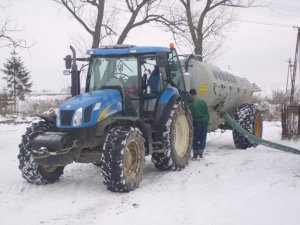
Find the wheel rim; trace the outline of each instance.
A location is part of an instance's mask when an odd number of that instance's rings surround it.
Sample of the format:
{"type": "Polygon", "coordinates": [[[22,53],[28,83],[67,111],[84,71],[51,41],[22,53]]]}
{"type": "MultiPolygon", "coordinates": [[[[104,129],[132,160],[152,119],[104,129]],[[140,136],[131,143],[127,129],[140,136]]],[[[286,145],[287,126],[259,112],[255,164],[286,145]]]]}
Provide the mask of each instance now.
{"type": "Polygon", "coordinates": [[[189,136],[191,135],[187,135],[189,132],[189,125],[187,119],[185,115],[179,115],[175,123],[175,134],[174,146],[176,153],[179,157],[184,157],[187,151],[189,143],[189,136]]]}
{"type": "Polygon", "coordinates": [[[45,166],[39,166],[43,169],[42,170],[48,173],[50,173],[54,172],[57,168],[57,166],[43,165],[45,166]]]}
{"type": "Polygon", "coordinates": [[[130,180],[134,179],[138,172],[139,166],[139,148],[138,144],[135,140],[131,140],[126,146],[125,150],[124,163],[124,169],[125,177],[130,180]]]}
{"type": "Polygon", "coordinates": [[[260,138],[261,136],[262,138],[262,118],[260,116],[256,116],[255,118],[254,125],[254,134],[255,136],[260,138]]]}

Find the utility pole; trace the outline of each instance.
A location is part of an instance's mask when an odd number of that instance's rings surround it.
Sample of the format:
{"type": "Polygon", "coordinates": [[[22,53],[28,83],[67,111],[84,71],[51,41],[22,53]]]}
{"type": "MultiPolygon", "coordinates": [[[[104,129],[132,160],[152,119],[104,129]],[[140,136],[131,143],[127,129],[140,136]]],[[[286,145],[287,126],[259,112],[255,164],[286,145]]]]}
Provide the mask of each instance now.
{"type": "Polygon", "coordinates": [[[290,77],[292,77],[293,72],[293,68],[294,66],[292,61],[290,57],[288,61],[285,62],[288,62],[288,71],[287,75],[286,88],[286,95],[289,95],[289,89],[288,89],[289,87],[290,77]]]}
{"type": "Polygon", "coordinates": [[[295,80],[297,71],[297,64],[299,59],[300,49],[300,27],[298,26],[294,26],[294,28],[298,30],[296,45],[295,55],[293,69],[291,80],[291,88],[290,101],[290,105],[293,105],[294,103],[295,84],[295,80]]]}
{"type": "MultiPolygon", "coordinates": [[[[281,109],[281,113],[282,119],[281,117],[282,127],[282,138],[287,138],[289,139],[293,137],[295,138],[299,138],[300,136],[300,107],[298,101],[295,105],[294,99],[295,89],[295,82],[297,70],[297,66],[298,62],[300,59],[300,26],[293,27],[298,30],[295,54],[294,61],[293,63],[291,59],[289,59],[288,64],[289,62],[288,72],[287,83],[289,79],[289,76],[291,76],[291,89],[290,94],[289,105],[283,104],[281,109]],[[297,129],[295,126],[297,120],[298,121],[298,125],[297,129]],[[297,108],[298,115],[294,114],[297,108]]],[[[288,87],[288,83],[287,86],[285,87],[288,87]]],[[[299,65],[300,66],[300,62],[299,65]]],[[[299,68],[300,71],[300,67],[299,68]]]]}

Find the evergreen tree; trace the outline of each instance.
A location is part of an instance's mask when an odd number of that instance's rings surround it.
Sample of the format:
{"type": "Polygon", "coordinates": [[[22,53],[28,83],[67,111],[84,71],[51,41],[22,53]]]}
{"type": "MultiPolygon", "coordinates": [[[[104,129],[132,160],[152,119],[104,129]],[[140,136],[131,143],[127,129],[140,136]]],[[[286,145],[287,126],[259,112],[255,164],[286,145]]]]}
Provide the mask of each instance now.
{"type": "Polygon", "coordinates": [[[32,83],[30,80],[31,78],[30,73],[25,67],[23,62],[14,49],[11,53],[11,57],[3,64],[4,68],[0,70],[7,76],[4,78],[7,82],[7,86],[9,93],[12,97],[14,109],[14,112],[17,112],[17,106],[18,100],[22,100],[21,101],[25,100],[25,96],[26,94],[31,92],[32,83]]]}

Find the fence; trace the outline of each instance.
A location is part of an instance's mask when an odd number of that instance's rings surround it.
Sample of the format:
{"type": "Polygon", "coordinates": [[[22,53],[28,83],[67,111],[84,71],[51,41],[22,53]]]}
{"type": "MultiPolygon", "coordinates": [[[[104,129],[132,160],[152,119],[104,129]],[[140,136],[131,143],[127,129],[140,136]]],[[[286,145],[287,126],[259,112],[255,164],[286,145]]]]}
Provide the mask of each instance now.
{"type": "Polygon", "coordinates": [[[282,105],[281,110],[282,133],[282,139],[299,139],[300,135],[300,105],[282,105]]]}
{"type": "Polygon", "coordinates": [[[4,115],[12,112],[13,103],[13,99],[7,95],[0,94],[0,114],[3,114],[4,115]]]}

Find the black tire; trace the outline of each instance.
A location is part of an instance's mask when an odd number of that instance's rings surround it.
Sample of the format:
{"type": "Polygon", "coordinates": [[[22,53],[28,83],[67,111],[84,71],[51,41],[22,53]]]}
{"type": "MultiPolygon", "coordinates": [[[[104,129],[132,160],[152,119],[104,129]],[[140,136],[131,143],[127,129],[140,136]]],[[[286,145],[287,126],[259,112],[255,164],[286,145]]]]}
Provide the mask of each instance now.
{"type": "Polygon", "coordinates": [[[185,112],[180,103],[174,105],[174,106],[164,129],[163,138],[163,149],[158,153],[156,152],[152,154],[152,161],[155,167],[161,170],[169,170],[171,169],[176,170],[180,170],[185,167],[188,163],[188,161],[192,147],[193,130],[192,119],[190,111],[185,112]]]}
{"type": "MultiPolygon", "coordinates": [[[[237,108],[234,116],[238,124],[246,130],[256,136],[260,138],[262,137],[263,126],[262,123],[262,116],[260,111],[255,105],[251,104],[243,104],[237,108]]],[[[244,149],[252,147],[256,147],[257,145],[256,143],[248,139],[242,135],[240,134],[235,130],[233,130],[233,138],[235,146],[239,149],[244,149]]]]}
{"type": "Polygon", "coordinates": [[[145,165],[145,150],[144,139],[141,132],[138,128],[129,126],[115,125],[109,132],[107,136],[103,147],[103,151],[101,160],[102,174],[104,178],[104,183],[109,190],[116,192],[128,192],[137,189],[142,179],[142,175],[145,165]]]}
{"type": "Polygon", "coordinates": [[[40,166],[35,163],[32,157],[31,141],[39,134],[49,131],[56,131],[56,127],[55,123],[43,121],[42,119],[40,122],[34,123],[29,127],[27,128],[26,132],[22,137],[22,141],[19,145],[20,152],[18,156],[19,162],[19,169],[21,170],[22,176],[27,182],[39,185],[53,183],[58,180],[63,173],[64,167],[62,166],[40,166]]]}

